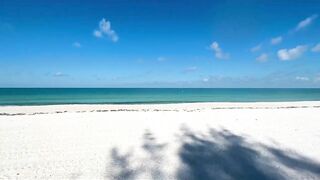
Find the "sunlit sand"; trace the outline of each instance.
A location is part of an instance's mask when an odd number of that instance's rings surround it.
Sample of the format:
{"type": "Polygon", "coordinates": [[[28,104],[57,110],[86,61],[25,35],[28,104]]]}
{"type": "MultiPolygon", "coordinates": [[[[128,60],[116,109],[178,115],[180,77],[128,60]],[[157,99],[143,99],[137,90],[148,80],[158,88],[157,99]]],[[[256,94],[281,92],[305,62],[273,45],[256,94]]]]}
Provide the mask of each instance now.
{"type": "Polygon", "coordinates": [[[0,107],[0,179],[14,178],[23,179],[172,179],[299,179],[320,179],[320,102],[283,102],[281,103],[205,103],[183,104],[145,105],[70,105],[48,106],[16,106],[0,107]]]}

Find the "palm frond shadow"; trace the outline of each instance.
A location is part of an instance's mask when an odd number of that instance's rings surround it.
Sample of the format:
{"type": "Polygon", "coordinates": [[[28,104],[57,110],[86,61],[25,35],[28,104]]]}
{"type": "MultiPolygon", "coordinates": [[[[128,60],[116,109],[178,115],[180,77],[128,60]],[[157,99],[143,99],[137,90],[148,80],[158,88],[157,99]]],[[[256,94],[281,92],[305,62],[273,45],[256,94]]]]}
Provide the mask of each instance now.
{"type": "Polygon", "coordinates": [[[162,169],[163,157],[162,153],[167,145],[157,142],[157,140],[151,132],[147,130],[143,136],[143,143],[140,149],[144,152],[144,156],[141,160],[140,158],[138,163],[133,162],[136,158],[133,152],[122,154],[120,153],[118,148],[113,148],[110,154],[111,158],[111,162],[107,169],[110,169],[110,165],[113,172],[106,172],[106,174],[110,174],[105,178],[109,179],[122,180],[130,179],[131,180],[135,179],[139,179],[139,175],[144,174],[149,174],[150,179],[166,179],[165,174],[162,169]]]}
{"type": "Polygon", "coordinates": [[[139,166],[132,166],[132,159],[136,159],[133,153],[119,154],[118,149],[114,148],[111,152],[111,157],[112,161],[111,165],[113,170],[112,179],[139,179],[140,175],[145,173],[149,174],[150,179],[168,179],[191,180],[208,180],[215,179],[219,180],[240,179],[260,179],[258,180],[273,179],[277,180],[284,179],[320,179],[320,163],[307,158],[303,155],[257,143],[250,142],[244,137],[236,135],[226,130],[217,131],[213,129],[209,129],[209,133],[205,134],[196,133],[186,129],[184,129],[180,138],[181,144],[178,155],[181,162],[179,167],[174,175],[168,175],[163,171],[163,167],[168,165],[163,161],[164,157],[163,152],[169,144],[160,144],[152,133],[148,130],[143,136],[143,142],[141,149],[145,154],[145,158],[137,162],[133,162],[139,166]]]}
{"type": "Polygon", "coordinates": [[[320,164],[298,154],[278,149],[257,143],[250,143],[243,137],[234,134],[226,130],[218,131],[211,129],[209,135],[199,135],[187,130],[184,133],[184,142],[181,147],[179,155],[183,165],[177,173],[177,179],[232,179],[257,179],[261,180],[268,179],[291,179],[293,174],[301,174],[301,178],[311,178],[315,179],[320,178],[320,164]],[[291,172],[292,174],[287,174],[287,172],[291,172]]]}

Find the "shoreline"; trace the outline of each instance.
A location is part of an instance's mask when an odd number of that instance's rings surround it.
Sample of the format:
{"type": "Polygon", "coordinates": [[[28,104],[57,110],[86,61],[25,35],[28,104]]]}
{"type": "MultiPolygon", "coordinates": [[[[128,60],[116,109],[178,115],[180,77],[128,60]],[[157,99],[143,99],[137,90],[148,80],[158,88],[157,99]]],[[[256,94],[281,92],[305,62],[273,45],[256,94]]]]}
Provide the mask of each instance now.
{"type": "Polygon", "coordinates": [[[28,115],[44,114],[65,113],[71,112],[73,113],[96,112],[108,112],[131,111],[141,112],[156,111],[167,111],[184,112],[204,111],[208,110],[231,109],[282,109],[305,108],[320,108],[320,101],[296,101],[292,102],[287,102],[212,102],[190,103],[183,103],[161,104],[76,104],[54,105],[36,105],[14,106],[0,106],[0,116],[28,115]]]}

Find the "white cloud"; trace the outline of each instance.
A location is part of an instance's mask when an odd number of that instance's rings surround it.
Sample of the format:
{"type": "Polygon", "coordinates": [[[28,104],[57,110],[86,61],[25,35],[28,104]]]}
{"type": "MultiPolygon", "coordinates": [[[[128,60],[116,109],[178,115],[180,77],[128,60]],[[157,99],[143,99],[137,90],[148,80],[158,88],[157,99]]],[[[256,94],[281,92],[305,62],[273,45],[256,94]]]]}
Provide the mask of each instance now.
{"type": "Polygon", "coordinates": [[[298,75],[295,79],[299,81],[309,81],[309,78],[307,77],[299,76],[298,75]]]}
{"type": "Polygon", "coordinates": [[[251,48],[251,50],[250,48],[251,52],[256,52],[260,50],[262,46],[262,44],[260,44],[256,46],[251,48]]]}
{"type": "Polygon", "coordinates": [[[213,42],[210,46],[210,49],[214,51],[215,55],[216,58],[221,59],[227,59],[229,58],[229,54],[224,53],[222,49],[220,48],[218,43],[217,42],[213,42]]]}
{"type": "Polygon", "coordinates": [[[318,44],[314,46],[311,50],[313,52],[320,52],[320,43],[318,43],[318,44]]]}
{"type": "Polygon", "coordinates": [[[208,82],[209,80],[209,78],[203,78],[202,81],[204,82],[208,82]]]}
{"type": "Polygon", "coordinates": [[[52,75],[55,77],[63,77],[68,75],[61,72],[57,72],[52,75]]]}
{"type": "Polygon", "coordinates": [[[284,61],[288,60],[292,60],[298,58],[307,50],[307,46],[303,45],[299,45],[294,48],[290,49],[280,49],[277,54],[279,59],[284,61]]]}
{"type": "Polygon", "coordinates": [[[279,37],[272,38],[270,41],[271,44],[274,45],[281,43],[283,39],[281,36],[277,36],[279,37]]]}
{"type": "Polygon", "coordinates": [[[318,16],[319,15],[315,14],[313,15],[309,17],[308,17],[300,22],[298,24],[295,29],[297,31],[298,31],[310,25],[318,16]]]}
{"type": "Polygon", "coordinates": [[[117,42],[119,38],[118,37],[118,36],[115,31],[111,29],[111,25],[110,21],[107,21],[104,17],[99,23],[99,28],[98,30],[94,30],[93,35],[98,38],[100,38],[104,37],[105,34],[108,38],[110,38],[113,42],[117,42]]]}
{"type": "Polygon", "coordinates": [[[78,42],[74,42],[72,45],[72,46],[77,48],[81,48],[83,46],[78,42]]]}
{"type": "Polygon", "coordinates": [[[268,54],[264,53],[261,54],[261,55],[256,58],[256,60],[260,62],[264,62],[268,61],[268,54]]]}
{"type": "Polygon", "coordinates": [[[93,34],[95,37],[102,38],[103,35],[101,34],[103,33],[98,30],[94,30],[93,34]]]}

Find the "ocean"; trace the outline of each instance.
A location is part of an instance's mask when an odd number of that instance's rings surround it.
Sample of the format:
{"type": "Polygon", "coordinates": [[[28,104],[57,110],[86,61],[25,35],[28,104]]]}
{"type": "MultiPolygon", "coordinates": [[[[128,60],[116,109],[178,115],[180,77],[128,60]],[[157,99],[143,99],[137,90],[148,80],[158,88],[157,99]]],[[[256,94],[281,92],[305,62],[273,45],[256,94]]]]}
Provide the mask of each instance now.
{"type": "Polygon", "coordinates": [[[215,102],[270,102],[293,101],[320,101],[320,89],[303,89],[265,88],[0,88],[0,105],[46,105],[69,104],[145,104],[168,103],[215,102]]]}

